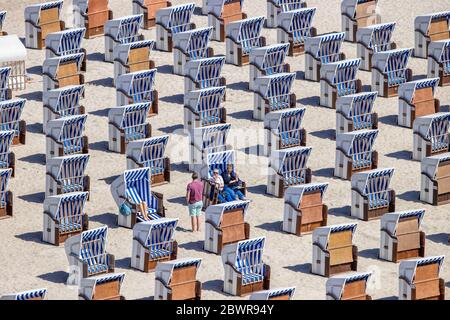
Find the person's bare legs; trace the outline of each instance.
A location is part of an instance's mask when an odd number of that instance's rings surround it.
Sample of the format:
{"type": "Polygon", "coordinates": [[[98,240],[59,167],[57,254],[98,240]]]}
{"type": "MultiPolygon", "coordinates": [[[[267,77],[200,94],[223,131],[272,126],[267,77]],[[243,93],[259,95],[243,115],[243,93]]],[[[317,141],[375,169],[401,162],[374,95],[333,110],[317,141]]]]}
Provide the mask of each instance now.
{"type": "Polygon", "coordinates": [[[143,216],[146,221],[150,220],[148,216],[148,209],[147,205],[145,201],[142,201],[140,204],[140,209],[143,216]]]}
{"type": "Polygon", "coordinates": [[[195,218],[196,222],[196,231],[200,231],[200,216],[196,216],[195,218]]]}
{"type": "Polygon", "coordinates": [[[192,232],[195,232],[198,226],[197,225],[197,220],[195,216],[191,216],[191,222],[192,232]]]}

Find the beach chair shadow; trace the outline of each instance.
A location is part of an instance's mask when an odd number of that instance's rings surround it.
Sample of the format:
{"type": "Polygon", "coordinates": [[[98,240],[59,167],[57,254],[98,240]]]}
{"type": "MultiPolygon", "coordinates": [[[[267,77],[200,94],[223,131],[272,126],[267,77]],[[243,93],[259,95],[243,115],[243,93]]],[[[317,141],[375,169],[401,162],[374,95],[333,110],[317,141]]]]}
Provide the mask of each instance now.
{"type": "Polygon", "coordinates": [[[260,225],[256,226],[256,228],[259,228],[264,230],[269,231],[279,232],[281,229],[282,222],[280,221],[274,221],[276,222],[264,223],[260,225]]]}
{"type": "Polygon", "coordinates": [[[119,259],[115,261],[115,267],[118,268],[130,270],[134,270],[135,269],[131,268],[131,258],[129,257],[124,257],[126,258],[119,259]]]}
{"type": "Polygon", "coordinates": [[[182,244],[179,244],[178,247],[189,251],[190,250],[201,252],[204,252],[203,248],[204,242],[203,240],[199,240],[199,241],[190,242],[182,244]]]}
{"type": "Polygon", "coordinates": [[[28,100],[42,102],[42,91],[35,91],[35,92],[20,94],[22,95],[17,95],[18,98],[22,98],[28,100]]]}
{"type": "Polygon", "coordinates": [[[315,131],[310,133],[310,135],[323,139],[335,140],[336,133],[335,129],[323,129],[325,130],[321,130],[315,131]]]}
{"type": "Polygon", "coordinates": [[[186,203],[185,197],[184,197],[180,196],[182,197],[170,198],[172,199],[167,199],[168,202],[171,203],[185,205],[186,203]]]}
{"type": "Polygon", "coordinates": [[[17,159],[20,161],[28,162],[29,163],[45,165],[46,161],[45,158],[45,154],[39,153],[37,154],[35,154],[17,159]]]}
{"type": "Polygon", "coordinates": [[[312,97],[302,98],[297,100],[297,102],[304,106],[320,106],[320,97],[318,96],[310,96],[312,97]]]}
{"type": "Polygon", "coordinates": [[[99,79],[88,82],[88,84],[96,86],[110,87],[114,87],[113,82],[113,78],[111,77],[107,77],[105,78],[99,79]]]}
{"type": "Polygon", "coordinates": [[[98,180],[104,181],[107,184],[109,185],[115,180],[119,177],[119,175],[115,175],[113,176],[108,177],[101,179],[98,180]]]}
{"type": "Polygon", "coordinates": [[[397,126],[397,115],[386,115],[388,116],[380,117],[378,121],[384,124],[395,126],[397,126]]]}
{"type": "Polygon", "coordinates": [[[171,65],[165,64],[167,65],[157,66],[157,69],[158,73],[167,74],[173,74],[173,66],[171,65]]]}
{"type": "Polygon", "coordinates": [[[177,163],[175,164],[171,163],[170,168],[171,166],[171,171],[186,172],[188,172],[188,165],[184,163],[177,163]]]}
{"type": "Polygon", "coordinates": [[[292,266],[285,266],[284,268],[294,272],[298,272],[307,274],[311,274],[312,263],[305,263],[304,264],[300,264],[292,266]]]}
{"type": "Polygon", "coordinates": [[[244,81],[242,81],[233,83],[227,85],[227,89],[238,90],[248,92],[250,92],[248,88],[248,82],[244,81]]]}
{"type": "Polygon", "coordinates": [[[56,272],[51,272],[44,274],[38,276],[38,278],[42,279],[46,281],[51,282],[58,284],[65,284],[67,279],[69,275],[67,272],[59,271],[54,271],[56,272]]]}
{"type": "Polygon", "coordinates": [[[38,76],[42,75],[42,66],[38,65],[36,66],[34,66],[27,69],[26,72],[29,74],[40,75],[38,76]]]}
{"type": "Polygon", "coordinates": [[[31,232],[15,235],[16,238],[29,242],[33,242],[41,244],[43,243],[42,238],[42,232],[40,231],[34,231],[36,232],[31,232]]]}
{"type": "Polygon", "coordinates": [[[411,160],[412,158],[412,152],[405,150],[401,150],[403,151],[397,151],[390,153],[386,154],[387,157],[389,157],[401,160],[411,160]]]}
{"type": "Polygon", "coordinates": [[[342,207],[337,208],[333,208],[329,209],[328,213],[329,215],[345,217],[350,219],[357,220],[359,219],[350,215],[351,210],[351,206],[347,205],[342,207]]]}
{"type": "Polygon", "coordinates": [[[158,129],[161,131],[165,133],[174,133],[174,131],[181,130],[183,130],[184,126],[180,124],[176,124],[176,125],[160,128],[158,129]]]}
{"type": "Polygon", "coordinates": [[[313,171],[313,176],[326,177],[331,178],[335,178],[334,175],[334,168],[324,168],[313,171]]]}
{"type": "Polygon", "coordinates": [[[247,191],[251,193],[264,195],[268,197],[274,198],[274,196],[267,194],[266,191],[267,186],[264,184],[259,184],[261,185],[253,186],[249,186],[247,187],[247,191]]]}
{"type": "Polygon", "coordinates": [[[371,249],[366,249],[358,252],[358,256],[370,259],[378,260],[379,258],[379,249],[377,248],[373,248],[371,249]]]}
{"type": "Polygon", "coordinates": [[[396,296],[387,296],[389,297],[383,297],[375,300],[398,300],[398,297],[396,296]]]}
{"type": "Polygon", "coordinates": [[[253,111],[251,110],[242,110],[244,111],[240,111],[228,114],[229,117],[236,119],[243,119],[253,121],[257,121],[253,119],[253,111]]]}
{"type": "Polygon", "coordinates": [[[108,117],[108,113],[110,109],[111,108],[107,108],[103,109],[90,112],[88,113],[90,114],[101,117],[108,117]]]}
{"type": "Polygon", "coordinates": [[[169,103],[179,104],[183,104],[184,100],[184,95],[182,94],[176,94],[174,95],[162,97],[161,96],[160,101],[163,101],[169,103]]]}
{"type": "Polygon", "coordinates": [[[411,190],[413,191],[408,191],[398,195],[397,197],[400,199],[417,203],[422,203],[419,199],[420,195],[420,191],[411,190]]]}
{"type": "Polygon", "coordinates": [[[259,144],[254,146],[248,147],[246,147],[238,150],[243,152],[246,154],[251,155],[262,156],[263,154],[263,145],[259,144]]]}
{"type": "Polygon", "coordinates": [[[113,152],[108,149],[108,141],[100,141],[96,142],[89,144],[89,149],[92,150],[108,152],[112,153],[113,152]]]}
{"type": "Polygon", "coordinates": [[[448,243],[449,234],[447,233],[439,233],[435,234],[431,234],[426,236],[426,239],[433,241],[433,242],[447,245],[448,243]]]}
{"type": "Polygon", "coordinates": [[[221,289],[223,288],[223,280],[219,280],[215,279],[217,280],[210,280],[202,283],[202,290],[212,291],[220,293],[226,296],[232,296],[226,293],[221,289]]]}
{"type": "Polygon", "coordinates": [[[38,192],[36,193],[35,193],[19,196],[20,199],[26,201],[26,202],[39,203],[43,203],[43,202],[45,198],[45,192],[38,192]]]}
{"type": "Polygon", "coordinates": [[[95,61],[104,62],[104,54],[99,52],[95,52],[87,55],[87,60],[91,61],[95,61]]]}
{"type": "Polygon", "coordinates": [[[106,213],[104,213],[93,216],[92,216],[88,219],[93,222],[97,222],[103,225],[107,225],[109,228],[114,229],[118,228],[119,227],[117,223],[117,214],[116,214],[108,212],[106,213]]]}
{"type": "Polygon", "coordinates": [[[303,71],[297,71],[296,74],[296,80],[305,80],[305,72],[303,71]]]}
{"type": "Polygon", "coordinates": [[[34,123],[26,126],[27,132],[41,134],[43,134],[43,125],[40,123],[34,123]]]}

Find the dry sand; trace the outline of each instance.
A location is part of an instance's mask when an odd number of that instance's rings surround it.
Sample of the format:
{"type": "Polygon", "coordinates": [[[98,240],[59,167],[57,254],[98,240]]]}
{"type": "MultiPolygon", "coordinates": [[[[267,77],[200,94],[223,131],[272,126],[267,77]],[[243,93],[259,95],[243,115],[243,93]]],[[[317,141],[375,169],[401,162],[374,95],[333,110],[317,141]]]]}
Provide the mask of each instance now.
{"type": "MultiPolygon", "coordinates": [[[[28,50],[27,68],[32,80],[26,90],[13,95],[28,99],[23,116],[27,123],[27,142],[25,146],[13,147],[17,160],[17,174],[9,186],[14,194],[14,218],[0,221],[0,294],[44,287],[48,288],[48,299],[77,299],[77,288],[65,286],[68,264],[63,247],[57,247],[41,242],[42,232],[45,167],[45,139],[42,133],[42,84],[41,69],[45,51],[28,50]]],[[[240,68],[226,64],[223,73],[227,80],[227,102],[228,122],[232,124],[230,143],[235,145],[239,158],[238,169],[249,186],[249,197],[253,200],[248,215],[252,237],[263,236],[267,238],[264,259],[272,267],[271,284],[273,288],[287,286],[297,286],[296,299],[324,299],[326,278],[310,274],[312,248],[311,235],[299,237],[279,232],[283,213],[283,200],[265,195],[267,158],[256,155],[256,146],[264,144],[263,140],[249,139],[264,127],[262,122],[252,120],[253,94],[246,89],[248,78],[248,66],[240,68]]],[[[115,90],[112,86],[113,65],[103,62],[104,38],[83,41],[88,53],[88,71],[86,75],[86,98],[83,103],[88,113],[87,132],[90,142],[91,159],[88,167],[92,188],[92,200],[87,205],[91,228],[107,224],[109,228],[108,251],[115,255],[117,272],[126,272],[122,293],[128,299],[152,299],[154,292],[154,273],[145,273],[130,269],[132,231],[116,226],[117,208],[110,193],[109,184],[126,169],[125,156],[108,151],[107,109],[115,105],[115,90]]],[[[328,224],[358,222],[355,240],[359,250],[358,271],[374,270],[377,282],[370,290],[374,299],[395,299],[398,294],[398,264],[377,260],[380,221],[362,222],[349,217],[350,203],[350,182],[333,178],[335,143],[334,138],[335,110],[318,107],[319,84],[296,79],[293,89],[298,99],[298,106],[305,106],[307,110],[304,125],[308,133],[306,145],[314,147],[308,164],[313,169],[313,182],[330,182],[325,201],[330,209],[328,224]]],[[[172,75],[173,54],[154,51],[153,57],[158,68],[156,85],[160,98],[160,114],[151,120],[153,135],[172,134],[168,152],[173,161],[172,183],[154,188],[163,193],[168,217],[179,217],[179,228],[176,235],[179,245],[179,257],[200,257],[204,260],[198,275],[203,284],[203,299],[235,299],[222,293],[223,269],[220,256],[206,253],[202,250],[204,233],[189,233],[190,224],[187,209],[184,204],[185,184],[191,179],[186,166],[182,164],[177,148],[189,144],[180,131],[183,127],[183,77],[172,75]]],[[[420,163],[409,159],[412,148],[412,130],[396,127],[397,98],[379,98],[375,106],[380,118],[380,132],[376,144],[380,167],[395,167],[396,171],[391,185],[397,193],[397,210],[427,208],[422,228],[426,235],[426,255],[450,255],[447,239],[450,229],[448,218],[450,205],[433,207],[417,201],[420,185],[420,163]]],[[[413,21],[416,15],[450,9],[447,0],[424,1],[416,0],[380,1],[379,10],[383,22],[397,21],[394,39],[400,47],[414,47],[413,21]]],[[[318,8],[313,25],[322,33],[340,30],[340,0],[308,0],[308,6],[318,8]]],[[[40,1],[0,0],[0,8],[8,11],[4,29],[23,38],[25,29],[23,13],[25,6],[40,1]]],[[[131,15],[131,0],[109,0],[115,17],[131,15]]],[[[249,17],[266,14],[266,2],[262,0],[245,1],[244,7],[249,17]]],[[[426,59],[412,59],[410,65],[415,76],[426,75],[426,59]]],[[[300,76],[304,70],[304,56],[286,59],[300,76]]],[[[438,89],[437,96],[444,106],[450,104],[450,87],[438,89]]],[[[440,275],[446,280],[446,294],[450,293],[450,270],[448,259],[440,275]]],[[[269,45],[276,43],[276,29],[263,29],[269,45]]],[[[356,57],[356,45],[345,43],[343,49],[348,58],[356,57]]],[[[370,86],[370,72],[359,71],[359,77],[365,86],[370,86]]],[[[225,54],[225,43],[211,42],[216,54],[225,54]]],[[[207,26],[206,16],[195,15],[193,19],[197,26],[207,26]]],[[[71,25],[69,1],[65,2],[65,20],[71,25]]],[[[144,31],[146,39],[155,39],[155,30],[144,31]]],[[[172,1],[177,4],[189,1],[172,1]]]]}

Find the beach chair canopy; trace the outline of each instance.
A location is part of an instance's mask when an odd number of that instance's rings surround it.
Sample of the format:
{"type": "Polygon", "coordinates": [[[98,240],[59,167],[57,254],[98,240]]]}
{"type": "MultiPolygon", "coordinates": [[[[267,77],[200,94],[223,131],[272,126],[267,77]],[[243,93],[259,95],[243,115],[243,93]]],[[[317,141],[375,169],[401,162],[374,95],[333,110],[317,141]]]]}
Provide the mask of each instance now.
{"type": "Polygon", "coordinates": [[[174,270],[182,268],[190,267],[191,266],[195,266],[195,279],[199,268],[201,264],[202,259],[198,258],[187,258],[183,259],[180,259],[161,262],[158,263],[155,270],[155,277],[162,280],[165,284],[170,284],[173,274],[174,270]]]}
{"type": "Polygon", "coordinates": [[[304,193],[308,193],[320,191],[322,201],[329,184],[327,183],[309,183],[307,184],[292,186],[288,187],[285,192],[284,198],[285,202],[289,202],[296,206],[296,208],[299,208],[301,204],[303,195],[304,193]]]}
{"type": "Polygon", "coordinates": [[[357,223],[347,223],[343,224],[337,224],[329,226],[321,227],[314,229],[312,237],[313,243],[318,243],[323,248],[328,248],[329,240],[331,234],[334,233],[347,231],[351,231],[352,235],[352,242],[357,228],[357,223]]]}
{"type": "MultiPolygon", "coordinates": [[[[375,6],[371,11],[375,12],[377,4],[378,4],[378,0],[372,1],[374,0],[343,0],[341,3],[341,13],[344,14],[348,15],[349,17],[354,18],[356,17],[357,9],[358,5],[373,1],[373,2],[375,6]]],[[[366,14],[370,12],[365,13],[366,14]]]]}
{"type": "Polygon", "coordinates": [[[0,169],[5,169],[9,167],[10,165],[10,149],[13,142],[13,139],[15,135],[15,132],[11,130],[7,130],[9,131],[0,131],[0,169]]]}
{"type": "Polygon", "coordinates": [[[369,209],[385,206],[389,204],[391,200],[389,194],[389,185],[394,172],[394,168],[386,168],[384,169],[375,169],[362,172],[358,172],[352,175],[351,183],[352,189],[356,189],[363,195],[367,196],[368,200],[369,209]]]}
{"type": "Polygon", "coordinates": [[[63,4],[63,0],[59,1],[55,1],[30,5],[26,7],[24,13],[25,17],[25,21],[29,21],[34,25],[39,25],[40,23],[41,15],[42,11],[48,10],[52,9],[57,8],[59,17],[61,15],[61,11],[63,4]]]}
{"type": "Polygon", "coordinates": [[[374,53],[372,57],[372,65],[383,73],[387,75],[389,85],[393,85],[400,84],[406,82],[406,71],[409,59],[413,51],[413,48],[408,48],[404,49],[398,49],[381,52],[374,53]]]}
{"type": "Polygon", "coordinates": [[[0,300],[44,300],[47,292],[47,288],[41,288],[43,289],[38,289],[25,291],[17,293],[9,294],[4,295],[0,297],[0,300]]]}
{"type": "Polygon", "coordinates": [[[163,136],[158,136],[134,141],[130,141],[127,148],[127,156],[137,160],[141,164],[146,167],[151,168],[152,174],[156,174],[163,173],[164,169],[164,156],[166,147],[169,139],[168,134],[163,136]]]}
{"type": "Polygon", "coordinates": [[[350,283],[363,280],[365,281],[365,291],[367,288],[367,283],[370,278],[372,274],[371,272],[356,273],[348,273],[341,275],[337,275],[332,277],[328,279],[326,285],[327,289],[327,293],[332,293],[332,295],[341,299],[344,292],[345,286],[350,283]],[[332,292],[328,292],[329,289],[332,292]]]}
{"type": "Polygon", "coordinates": [[[392,235],[396,235],[397,231],[398,224],[401,219],[405,219],[415,217],[418,219],[418,227],[420,228],[425,212],[425,209],[416,209],[410,210],[405,211],[388,213],[384,214],[381,218],[381,230],[386,230],[392,235]]]}
{"type": "Polygon", "coordinates": [[[124,74],[118,77],[116,83],[116,90],[124,92],[133,99],[133,103],[148,102],[152,102],[154,97],[153,96],[153,90],[157,69],[155,68],[153,69],[147,70],[124,74]]]}
{"type": "Polygon", "coordinates": [[[293,148],[278,150],[273,151],[269,159],[269,165],[278,175],[282,176],[284,185],[286,187],[292,185],[294,185],[306,183],[306,176],[307,162],[309,158],[312,148],[310,147],[295,147],[293,148]]]}
{"type": "Polygon", "coordinates": [[[201,126],[205,126],[214,125],[220,123],[222,119],[221,114],[222,102],[224,98],[226,87],[222,86],[223,87],[213,87],[197,90],[190,91],[185,97],[185,103],[191,111],[200,117],[201,126]]]}
{"type": "Polygon", "coordinates": [[[84,85],[77,85],[73,86],[69,86],[57,89],[49,90],[43,93],[43,105],[49,107],[52,111],[56,113],[61,117],[76,115],[80,115],[80,99],[82,99],[84,95],[84,85]]]}
{"type": "Polygon", "coordinates": [[[235,42],[240,44],[242,47],[243,54],[249,54],[251,50],[256,47],[260,47],[260,39],[261,33],[265,20],[265,16],[259,16],[232,22],[226,25],[226,35],[235,42]]]}
{"type": "Polygon", "coordinates": [[[210,179],[209,178],[213,175],[213,170],[218,168],[220,176],[223,172],[227,171],[226,170],[228,165],[230,164],[234,166],[235,166],[235,151],[233,150],[228,150],[226,151],[209,153],[207,156],[207,164],[208,174],[206,178],[210,179]]]}
{"type": "Polygon", "coordinates": [[[191,59],[207,58],[209,41],[212,33],[213,27],[207,27],[203,28],[199,28],[182,32],[176,33],[173,38],[174,47],[179,49],[191,59]]]}
{"type": "Polygon", "coordinates": [[[193,133],[193,142],[196,147],[201,150],[206,150],[210,152],[223,151],[218,149],[226,147],[226,143],[227,137],[231,128],[231,124],[220,124],[204,127],[194,128],[193,133]]]}
{"type": "Polygon", "coordinates": [[[264,121],[266,128],[270,130],[279,137],[282,146],[296,145],[300,145],[302,140],[302,132],[300,131],[302,127],[302,122],[306,109],[307,108],[296,108],[294,109],[288,109],[277,111],[270,112],[266,114],[264,121]]]}
{"type": "Polygon", "coordinates": [[[428,157],[422,159],[421,164],[421,172],[426,174],[433,179],[436,179],[436,176],[440,163],[449,161],[450,159],[450,152],[445,152],[447,153],[444,153],[428,157]]]}
{"type": "Polygon", "coordinates": [[[185,74],[195,82],[199,84],[200,88],[204,88],[211,87],[220,86],[220,77],[223,66],[225,62],[225,56],[220,56],[218,57],[206,58],[202,59],[192,60],[188,61],[185,66],[185,74]]]}
{"type": "Polygon", "coordinates": [[[141,25],[143,18],[143,14],[137,15],[132,15],[110,20],[106,22],[104,27],[105,31],[105,35],[112,37],[116,41],[122,44],[134,42],[140,40],[140,32],[141,25]]]}
{"type": "Polygon", "coordinates": [[[421,258],[404,260],[400,262],[399,269],[399,276],[406,280],[409,284],[413,284],[415,281],[417,267],[433,264],[438,264],[438,274],[441,270],[442,266],[444,262],[445,256],[441,255],[439,256],[433,256],[421,258]]]}
{"type": "Polygon", "coordinates": [[[330,83],[338,86],[340,84],[345,84],[352,81],[356,79],[357,72],[361,63],[361,59],[350,59],[346,60],[340,61],[322,65],[320,72],[321,74],[321,78],[327,79],[330,83]]]}
{"type": "Polygon", "coordinates": [[[306,38],[311,36],[312,22],[315,15],[316,9],[315,7],[311,8],[305,8],[282,12],[278,13],[277,20],[278,26],[287,32],[291,34],[294,44],[303,44],[306,38]]]}
{"type": "Polygon", "coordinates": [[[4,208],[6,205],[7,198],[6,197],[6,192],[8,191],[9,183],[12,173],[12,169],[10,168],[8,169],[0,169],[0,208],[4,208]]]}
{"type": "Polygon", "coordinates": [[[0,68],[0,101],[3,101],[8,99],[8,95],[7,91],[9,84],[9,77],[11,73],[11,67],[2,67],[4,68],[0,68]]]}
{"type": "Polygon", "coordinates": [[[276,299],[277,297],[284,296],[289,296],[289,300],[292,300],[294,296],[296,287],[288,287],[286,288],[279,288],[268,290],[258,291],[254,293],[250,296],[250,300],[267,300],[276,299]]]}
{"type": "Polygon", "coordinates": [[[450,112],[440,112],[438,113],[429,115],[421,117],[415,119],[413,126],[413,131],[419,133],[419,135],[427,139],[431,142],[432,151],[435,151],[445,149],[449,144],[448,138],[450,117],[450,112]]]}
{"type": "Polygon", "coordinates": [[[48,121],[46,128],[47,130],[47,135],[54,138],[57,141],[63,145],[64,153],[65,155],[74,153],[82,151],[83,147],[83,137],[87,115],[85,114],[83,115],[77,115],[64,117],[48,121]]]}
{"type": "Polygon", "coordinates": [[[149,56],[154,47],[156,42],[153,40],[141,40],[143,41],[138,41],[116,45],[113,50],[114,60],[118,61],[124,65],[126,65],[129,63],[130,53],[133,50],[144,48],[148,48],[148,49],[149,56]]]}
{"type": "Polygon", "coordinates": [[[399,90],[399,98],[401,98],[405,100],[409,103],[413,103],[416,91],[421,89],[428,88],[432,88],[433,96],[435,95],[436,89],[439,83],[440,78],[430,78],[426,79],[422,79],[414,81],[407,82],[400,85],[399,90]]]}
{"type": "Polygon", "coordinates": [[[15,98],[17,99],[13,99],[4,101],[0,101],[0,131],[11,130],[15,132],[15,136],[19,136],[20,132],[19,123],[27,99],[15,98]]]}
{"type": "Polygon", "coordinates": [[[94,277],[82,278],[80,281],[80,285],[79,287],[84,296],[92,300],[94,297],[97,285],[103,285],[114,282],[119,281],[119,293],[122,286],[125,277],[125,273],[108,273],[110,274],[96,276],[94,277]]]}
{"type": "Polygon", "coordinates": [[[75,28],[62,31],[51,33],[46,36],[45,42],[46,48],[50,49],[58,56],[80,53],[81,51],[81,46],[86,30],[85,28],[75,28]]]}
{"type": "Polygon", "coordinates": [[[288,52],[290,45],[289,43],[285,43],[281,44],[278,44],[261,47],[254,48],[250,51],[249,58],[250,63],[256,66],[256,67],[265,71],[266,75],[276,74],[282,72],[285,61],[286,56],[288,52]]]}
{"type": "Polygon", "coordinates": [[[331,33],[313,37],[309,37],[305,39],[305,51],[313,55],[316,59],[320,59],[321,63],[325,64],[326,63],[335,62],[340,60],[341,47],[345,37],[345,32],[334,32],[336,33],[331,33]]]}
{"type": "Polygon", "coordinates": [[[61,186],[63,193],[74,192],[79,192],[84,191],[84,180],[86,168],[89,161],[90,155],[86,154],[81,155],[75,155],[60,157],[55,157],[47,160],[46,167],[47,173],[51,175],[61,186]]]}
{"type": "Polygon", "coordinates": [[[224,212],[235,210],[242,209],[244,213],[244,217],[246,216],[250,202],[249,200],[237,200],[229,202],[213,205],[208,206],[205,213],[205,219],[212,222],[218,228],[221,224],[224,212]]]}
{"type": "MultiPolygon", "coordinates": [[[[290,94],[293,83],[295,79],[295,72],[290,73],[282,73],[274,74],[266,76],[258,77],[255,81],[255,86],[254,91],[259,93],[265,98],[273,100],[290,94]]],[[[285,99],[283,102],[288,103],[285,99]]]]}
{"type": "MultiPolygon", "coordinates": [[[[27,51],[24,45],[21,41],[17,35],[8,35],[0,37],[0,48],[8,48],[6,49],[0,50],[0,64],[11,64],[12,62],[27,61],[27,51]]],[[[0,30],[1,32],[1,25],[0,30]]]]}
{"type": "Polygon", "coordinates": [[[125,142],[146,138],[148,133],[147,130],[147,124],[146,120],[150,107],[150,103],[137,103],[129,105],[118,107],[114,107],[109,110],[108,114],[109,122],[113,123],[123,130],[125,135],[125,142]]]}
{"type": "Polygon", "coordinates": [[[446,39],[448,40],[434,41],[429,44],[428,51],[429,56],[433,57],[434,59],[443,65],[443,73],[446,75],[450,74],[450,39],[446,39]]]}
{"type": "MultiPolygon", "coordinates": [[[[217,17],[222,17],[223,9],[225,5],[234,2],[234,0],[208,0],[207,5],[207,11],[208,13],[212,13],[217,17]]],[[[244,0],[240,0],[240,7],[241,11],[242,11],[244,0]]]]}
{"type": "Polygon", "coordinates": [[[366,129],[372,127],[372,115],[375,101],[379,92],[363,92],[365,93],[360,93],[344,96],[339,97],[336,102],[336,110],[347,118],[352,119],[353,123],[354,130],[366,129]]]}
{"type": "Polygon", "coordinates": [[[236,243],[224,246],[221,255],[223,264],[230,263],[242,274],[242,284],[245,285],[262,281],[265,275],[264,264],[262,259],[265,242],[265,236],[241,241],[236,243]]]}
{"type": "Polygon", "coordinates": [[[163,257],[171,254],[173,250],[173,238],[178,222],[178,218],[174,219],[166,218],[161,218],[156,220],[139,223],[133,227],[133,238],[137,240],[150,250],[150,257],[153,259],[163,257]]]}
{"type": "Polygon", "coordinates": [[[44,212],[50,215],[58,224],[60,233],[69,233],[83,230],[83,217],[86,201],[88,197],[88,192],[74,192],[61,195],[51,196],[45,198],[44,203],[44,212]]]}
{"type": "Polygon", "coordinates": [[[82,63],[84,58],[84,53],[75,53],[77,54],[73,54],[61,56],[45,59],[43,65],[43,74],[47,74],[52,78],[54,79],[58,74],[59,69],[61,65],[69,63],[76,63],[77,67],[77,72],[80,72],[82,63]]]}
{"type": "Polygon", "coordinates": [[[442,20],[447,20],[448,25],[450,22],[450,11],[441,11],[443,12],[429,13],[431,14],[420,15],[415,18],[415,22],[414,22],[416,30],[420,30],[424,35],[429,35],[430,28],[431,24],[433,21],[442,20]]]}
{"type": "Polygon", "coordinates": [[[195,6],[194,2],[185,4],[177,5],[159,9],[156,13],[156,23],[161,25],[168,29],[174,34],[186,31],[190,29],[190,25],[192,16],[194,12],[195,6]]]}
{"type": "Polygon", "coordinates": [[[378,130],[359,130],[361,131],[356,131],[338,134],[336,141],[336,148],[344,151],[346,155],[352,157],[352,166],[355,168],[360,168],[370,166],[372,163],[372,154],[373,146],[378,135],[378,130]]]}
{"type": "Polygon", "coordinates": [[[387,23],[372,25],[358,29],[356,37],[358,42],[363,44],[364,46],[373,50],[373,52],[378,52],[385,51],[390,49],[391,39],[396,25],[395,21],[391,23],[387,23]]]}

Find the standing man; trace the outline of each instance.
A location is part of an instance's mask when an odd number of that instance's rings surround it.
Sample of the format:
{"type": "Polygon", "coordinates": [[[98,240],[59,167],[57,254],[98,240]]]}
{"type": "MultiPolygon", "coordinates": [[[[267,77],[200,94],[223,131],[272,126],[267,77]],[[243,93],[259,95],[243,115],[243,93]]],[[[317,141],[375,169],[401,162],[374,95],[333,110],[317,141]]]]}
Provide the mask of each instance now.
{"type": "Polygon", "coordinates": [[[192,232],[200,231],[200,218],[201,210],[203,206],[202,198],[203,186],[203,182],[198,179],[198,174],[194,172],[192,175],[192,181],[187,186],[186,201],[188,205],[189,209],[189,213],[191,220],[192,232]]]}

